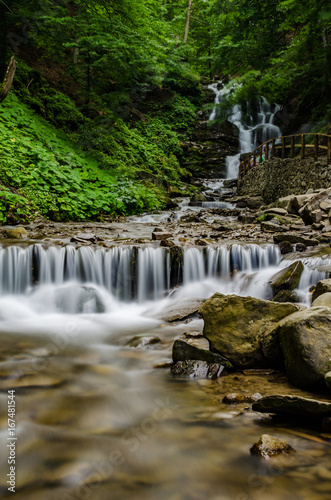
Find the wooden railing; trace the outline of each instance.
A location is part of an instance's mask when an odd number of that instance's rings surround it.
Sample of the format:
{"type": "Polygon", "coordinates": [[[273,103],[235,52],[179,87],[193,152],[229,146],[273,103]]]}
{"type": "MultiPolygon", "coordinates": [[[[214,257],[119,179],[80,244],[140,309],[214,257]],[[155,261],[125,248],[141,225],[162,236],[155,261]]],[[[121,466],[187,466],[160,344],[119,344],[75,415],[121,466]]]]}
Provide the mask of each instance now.
{"type": "Polygon", "coordinates": [[[266,160],[272,158],[303,158],[313,157],[315,161],[322,156],[327,156],[327,165],[331,165],[331,135],[323,134],[306,133],[280,137],[271,139],[262,144],[253,151],[241,156],[241,161],[239,171],[239,179],[242,179],[251,169],[260,165],[266,160]]]}

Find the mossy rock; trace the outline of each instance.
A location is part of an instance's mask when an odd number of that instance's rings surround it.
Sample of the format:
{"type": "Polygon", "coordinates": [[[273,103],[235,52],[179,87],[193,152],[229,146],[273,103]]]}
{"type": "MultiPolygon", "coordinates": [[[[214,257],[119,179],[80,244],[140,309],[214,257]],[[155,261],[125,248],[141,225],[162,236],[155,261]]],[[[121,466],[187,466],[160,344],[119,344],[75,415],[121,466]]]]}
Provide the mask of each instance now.
{"type": "Polygon", "coordinates": [[[293,290],[297,288],[299,284],[302,273],[304,269],[304,265],[301,261],[297,261],[292,264],[279,272],[272,277],[270,282],[271,286],[274,296],[283,290],[293,290]]]}
{"type": "Polygon", "coordinates": [[[298,296],[294,291],[290,290],[282,290],[274,297],[273,302],[283,303],[287,302],[294,303],[299,303],[300,301],[299,297],[298,296]]]}
{"type": "Polygon", "coordinates": [[[326,279],[318,282],[313,292],[312,296],[312,300],[313,302],[320,296],[327,293],[331,293],[331,279],[326,279]]]}
{"type": "Polygon", "coordinates": [[[308,388],[323,384],[325,374],[331,370],[331,310],[327,307],[312,307],[306,310],[295,313],[281,321],[277,329],[281,348],[285,362],[285,366],[290,383],[298,387],[308,388]]]}
{"type": "Polygon", "coordinates": [[[289,303],[281,304],[249,297],[241,297],[234,295],[224,295],[216,293],[202,305],[199,311],[204,320],[204,336],[208,339],[211,351],[220,353],[230,361],[235,368],[259,368],[274,367],[279,368],[283,363],[277,336],[274,333],[279,321],[298,310],[298,306],[289,303]]]}
{"type": "Polygon", "coordinates": [[[28,235],[28,234],[24,227],[18,226],[13,229],[10,229],[6,231],[7,238],[14,239],[26,239],[28,235]]]}

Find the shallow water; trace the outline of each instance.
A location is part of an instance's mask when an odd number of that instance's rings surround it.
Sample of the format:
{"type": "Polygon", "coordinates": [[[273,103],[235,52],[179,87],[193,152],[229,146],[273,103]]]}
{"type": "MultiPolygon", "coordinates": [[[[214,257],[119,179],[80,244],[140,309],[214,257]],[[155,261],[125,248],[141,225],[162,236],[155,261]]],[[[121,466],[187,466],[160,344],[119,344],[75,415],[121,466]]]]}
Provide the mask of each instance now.
{"type": "MultiPolygon", "coordinates": [[[[169,371],[172,345],[175,338],[186,338],[200,346],[207,347],[206,340],[194,337],[202,332],[203,322],[198,318],[170,324],[157,319],[169,303],[178,305],[183,297],[206,297],[217,291],[264,296],[268,280],[278,267],[273,266],[257,271],[251,268],[247,255],[255,255],[255,249],[239,253],[246,264],[245,271],[221,278],[204,275],[203,280],[189,281],[169,298],[141,303],[120,301],[99,285],[76,283],[46,283],[22,295],[5,295],[0,298],[0,386],[1,424],[0,439],[2,472],[0,491],[3,497],[11,496],[6,487],[8,430],[7,421],[7,390],[16,390],[17,477],[15,497],[23,500],[110,499],[222,500],[297,499],[329,499],[331,443],[320,438],[317,431],[279,425],[268,417],[252,412],[251,405],[244,404],[231,406],[222,403],[223,396],[234,391],[250,395],[257,392],[266,395],[275,393],[313,395],[288,386],[285,378],[277,373],[250,374],[236,373],[225,376],[216,381],[171,378],[169,371]],[[287,441],[298,451],[295,455],[276,461],[262,463],[250,454],[249,449],[266,432],[287,441]],[[140,346],[134,347],[128,344],[136,336],[143,338],[140,346]]],[[[192,267],[190,278],[195,276],[194,263],[201,255],[188,252],[188,261],[192,267]]]]}

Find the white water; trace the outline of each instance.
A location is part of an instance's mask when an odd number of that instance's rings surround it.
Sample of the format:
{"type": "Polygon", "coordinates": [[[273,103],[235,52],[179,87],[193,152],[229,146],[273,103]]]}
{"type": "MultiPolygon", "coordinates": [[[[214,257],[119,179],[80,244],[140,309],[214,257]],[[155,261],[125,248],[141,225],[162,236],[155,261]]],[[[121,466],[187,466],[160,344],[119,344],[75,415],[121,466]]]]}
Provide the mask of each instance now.
{"type": "MultiPolygon", "coordinates": [[[[232,293],[244,296],[249,295],[264,299],[271,299],[270,278],[280,269],[290,264],[290,260],[282,260],[278,247],[272,244],[261,246],[253,244],[245,245],[233,244],[201,249],[184,247],[182,261],[173,262],[168,249],[160,248],[116,247],[108,250],[102,249],[93,250],[88,247],[76,249],[72,246],[43,248],[40,244],[24,248],[12,246],[0,249],[0,318],[8,328],[8,321],[15,320],[8,331],[16,328],[16,322],[24,320],[24,328],[30,330],[29,324],[39,324],[38,316],[42,317],[42,329],[46,328],[44,321],[57,324],[54,318],[58,315],[61,326],[63,315],[79,315],[82,323],[88,322],[81,331],[91,328],[89,317],[97,318],[96,331],[104,330],[105,324],[112,323],[108,316],[120,314],[124,326],[132,317],[137,319],[137,325],[142,324],[145,309],[150,307],[151,301],[156,305],[157,301],[175,302],[183,297],[194,297],[207,298],[217,291],[226,294],[232,293]]],[[[297,291],[303,303],[309,304],[309,287],[328,275],[316,268],[325,265],[331,266],[331,259],[318,257],[301,258],[305,268],[297,291]]]]}
{"type": "MultiPolygon", "coordinates": [[[[273,123],[276,112],[280,109],[279,106],[269,104],[262,96],[258,104],[257,114],[255,120],[251,109],[247,114],[246,119],[244,119],[244,114],[242,108],[238,105],[234,106],[230,115],[228,121],[234,124],[239,130],[239,151],[236,155],[227,157],[226,162],[226,178],[230,179],[238,177],[240,160],[240,155],[244,153],[248,153],[255,149],[258,145],[263,143],[269,139],[281,136],[281,130],[273,123]]],[[[220,81],[209,86],[215,93],[214,107],[208,120],[213,121],[217,116],[219,106],[224,96],[231,92],[231,87],[224,86],[220,81]]],[[[249,111],[249,103],[247,103],[247,108],[249,111]]]]}

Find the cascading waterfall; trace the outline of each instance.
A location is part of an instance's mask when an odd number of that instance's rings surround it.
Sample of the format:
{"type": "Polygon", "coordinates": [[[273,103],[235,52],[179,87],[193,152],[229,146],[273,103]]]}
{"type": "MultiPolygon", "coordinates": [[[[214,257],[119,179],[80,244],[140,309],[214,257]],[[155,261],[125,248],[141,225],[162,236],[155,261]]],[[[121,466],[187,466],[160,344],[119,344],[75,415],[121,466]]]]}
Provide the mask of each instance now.
{"type": "MultiPolygon", "coordinates": [[[[244,245],[233,244],[200,249],[193,247],[177,248],[177,258],[170,249],[149,247],[115,247],[111,249],[93,249],[86,247],[77,249],[72,246],[43,248],[40,244],[24,248],[13,246],[0,249],[0,295],[22,295],[45,287],[56,286],[59,290],[55,299],[61,306],[61,310],[75,310],[79,312],[91,310],[102,312],[104,299],[100,290],[95,291],[95,287],[107,291],[115,299],[127,302],[137,299],[140,303],[165,297],[172,288],[178,285],[188,286],[188,293],[192,292],[194,283],[196,293],[207,296],[217,290],[227,293],[249,294],[263,298],[270,298],[270,289],[267,282],[278,268],[288,265],[292,261],[282,260],[277,246],[270,244],[262,246],[251,244],[244,245]],[[205,287],[199,289],[203,282],[205,287]]],[[[304,295],[310,286],[327,275],[319,266],[331,265],[331,259],[316,257],[301,259],[305,265],[299,288],[304,295]]]]}
{"type": "MultiPolygon", "coordinates": [[[[238,105],[234,106],[228,120],[238,128],[239,132],[239,151],[237,155],[226,157],[226,163],[227,179],[235,178],[238,176],[240,160],[240,155],[244,153],[248,153],[253,150],[259,145],[272,138],[278,137],[282,135],[281,130],[274,123],[274,119],[275,115],[280,108],[278,105],[269,104],[263,96],[258,103],[258,108],[254,114],[247,101],[247,111],[244,115],[243,109],[238,105]]],[[[210,121],[214,120],[217,116],[219,106],[224,96],[231,92],[231,88],[223,86],[222,82],[218,82],[208,86],[215,92],[214,107],[209,117],[210,121]]]]}

